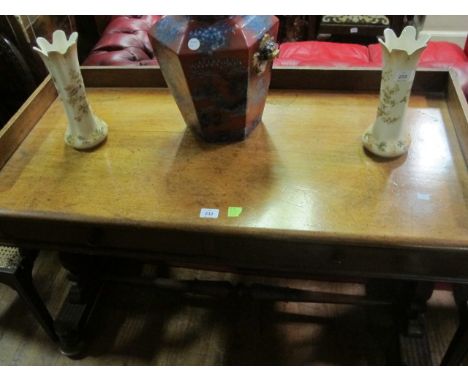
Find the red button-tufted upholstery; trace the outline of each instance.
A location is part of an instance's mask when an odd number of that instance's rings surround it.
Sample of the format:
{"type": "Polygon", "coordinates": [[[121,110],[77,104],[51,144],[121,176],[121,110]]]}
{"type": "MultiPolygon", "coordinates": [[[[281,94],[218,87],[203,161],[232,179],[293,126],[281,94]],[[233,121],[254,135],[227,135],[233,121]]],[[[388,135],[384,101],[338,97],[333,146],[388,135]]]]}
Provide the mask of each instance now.
{"type": "MultiPolygon", "coordinates": [[[[429,42],[427,48],[423,51],[418,64],[419,67],[430,68],[452,68],[457,76],[464,93],[468,97],[468,58],[463,49],[454,43],[435,41],[433,42],[429,42]]],[[[369,53],[371,66],[380,67],[382,66],[382,52],[380,44],[369,45],[369,53]]]]}
{"type": "Polygon", "coordinates": [[[369,66],[369,56],[367,47],[362,45],[343,43],[337,43],[317,41],[305,41],[301,42],[291,42],[281,44],[279,57],[275,61],[275,66],[316,66],[339,67],[356,67],[369,66]]]}
{"type": "MultiPolygon", "coordinates": [[[[82,65],[107,65],[114,66],[157,65],[157,61],[154,55],[147,33],[162,16],[114,16],[104,31],[102,37],[82,65]]],[[[311,66],[334,67],[382,67],[382,52],[379,44],[373,44],[368,47],[363,45],[344,43],[334,43],[318,41],[306,41],[302,42],[293,42],[281,44],[279,57],[275,61],[274,66],[311,66]]],[[[468,40],[464,51],[456,45],[448,42],[430,42],[421,57],[419,66],[431,68],[453,68],[459,77],[464,92],[468,97],[468,40]]]]}
{"type": "MultiPolygon", "coordinates": [[[[427,48],[423,51],[418,64],[419,67],[435,68],[448,68],[461,65],[468,63],[468,59],[465,54],[462,48],[453,43],[435,41],[437,42],[429,42],[427,48]]],[[[382,52],[380,44],[369,45],[369,54],[372,65],[378,66],[382,66],[382,52]]]]}
{"type": "Polygon", "coordinates": [[[133,65],[156,65],[157,63],[148,36],[148,32],[162,16],[115,16],[104,31],[102,37],[93,49],[93,50],[83,63],[83,65],[93,66],[94,65],[118,65],[122,66],[133,65]]]}

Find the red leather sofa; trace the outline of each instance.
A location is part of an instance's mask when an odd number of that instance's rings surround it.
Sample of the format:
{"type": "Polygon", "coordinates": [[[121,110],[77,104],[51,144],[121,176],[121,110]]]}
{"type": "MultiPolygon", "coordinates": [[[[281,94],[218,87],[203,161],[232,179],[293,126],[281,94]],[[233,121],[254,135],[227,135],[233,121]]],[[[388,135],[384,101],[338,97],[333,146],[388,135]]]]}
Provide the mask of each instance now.
{"type": "Polygon", "coordinates": [[[114,66],[147,65],[155,65],[157,64],[151,44],[148,36],[148,32],[151,28],[162,16],[148,16],[114,16],[103,32],[100,39],[83,63],[86,66],[114,66]]]}
{"type": "MultiPolygon", "coordinates": [[[[148,37],[148,31],[162,16],[114,16],[104,31],[101,38],[83,63],[83,65],[93,66],[100,65],[158,65],[148,37]]],[[[382,55],[381,48],[378,43],[367,46],[347,43],[338,43],[318,41],[305,41],[303,42],[291,42],[281,44],[280,55],[275,61],[274,66],[310,66],[333,67],[382,67],[382,55]]],[[[420,59],[419,66],[426,68],[453,68],[459,76],[465,94],[468,99],[468,40],[464,50],[452,43],[446,42],[430,42],[420,59]]]]}

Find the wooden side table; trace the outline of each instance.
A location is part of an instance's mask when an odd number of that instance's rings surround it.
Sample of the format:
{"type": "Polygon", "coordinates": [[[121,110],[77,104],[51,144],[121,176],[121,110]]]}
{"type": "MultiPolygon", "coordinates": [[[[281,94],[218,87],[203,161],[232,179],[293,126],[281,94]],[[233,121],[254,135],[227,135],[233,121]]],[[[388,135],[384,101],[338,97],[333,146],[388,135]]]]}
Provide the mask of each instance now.
{"type": "MultiPolygon", "coordinates": [[[[198,139],[186,126],[157,68],[85,68],[83,73],[92,107],[110,126],[108,142],[92,152],[79,152],[64,145],[63,137],[66,119],[50,78],[41,85],[17,118],[5,126],[0,137],[0,242],[35,248],[62,250],[63,264],[72,274],[70,297],[57,321],[62,348],[70,355],[77,349],[83,324],[89,316],[101,284],[102,266],[113,257],[158,261],[174,265],[304,279],[322,276],[391,282],[389,299],[398,315],[401,335],[421,341],[424,325],[419,324],[434,281],[460,285],[468,282],[468,170],[468,105],[454,76],[445,70],[421,70],[416,75],[408,114],[413,140],[409,154],[393,160],[376,159],[362,149],[360,135],[375,118],[381,74],[375,69],[345,70],[341,69],[283,68],[275,70],[262,124],[244,141],[226,145],[209,144],[198,139]],[[240,214],[229,214],[229,207],[243,208],[240,214]],[[202,209],[218,210],[209,219],[202,209]]],[[[350,296],[333,296],[338,302],[350,296]]],[[[381,298],[378,287],[373,294],[381,298]]]]}

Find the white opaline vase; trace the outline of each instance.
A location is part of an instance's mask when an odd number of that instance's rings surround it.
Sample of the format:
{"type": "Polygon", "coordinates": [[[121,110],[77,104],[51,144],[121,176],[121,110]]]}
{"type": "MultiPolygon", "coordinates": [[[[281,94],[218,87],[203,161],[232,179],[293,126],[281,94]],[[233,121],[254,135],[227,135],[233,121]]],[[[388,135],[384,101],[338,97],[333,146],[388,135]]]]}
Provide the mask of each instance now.
{"type": "Polygon", "coordinates": [[[51,75],[60,98],[62,100],[68,120],[68,124],[65,135],[65,142],[76,149],[88,149],[96,146],[105,140],[108,131],[107,124],[97,117],[93,112],[90,106],[87,98],[78,60],[77,51],[77,44],[78,32],[73,32],[67,41],[65,33],[61,30],[57,30],[53,34],[52,44],[40,36],[36,41],[39,48],[33,47],[39,54],[51,75]]]}
{"type": "Polygon", "coordinates": [[[406,26],[398,38],[392,29],[386,29],[384,33],[385,41],[378,39],[382,49],[383,59],[383,66],[380,90],[380,97],[376,120],[370,128],[363,134],[362,139],[365,148],[377,155],[383,157],[397,157],[407,152],[411,141],[408,125],[404,122],[417,64],[420,56],[427,45],[429,36],[417,39],[415,27],[406,26]]]}

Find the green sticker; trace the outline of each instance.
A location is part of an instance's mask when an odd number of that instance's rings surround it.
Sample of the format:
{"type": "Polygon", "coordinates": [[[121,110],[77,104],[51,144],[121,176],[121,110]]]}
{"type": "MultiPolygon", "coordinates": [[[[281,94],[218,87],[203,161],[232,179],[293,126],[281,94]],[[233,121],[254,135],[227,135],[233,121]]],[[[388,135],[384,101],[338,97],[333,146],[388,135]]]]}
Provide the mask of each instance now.
{"type": "Polygon", "coordinates": [[[239,217],[242,212],[242,207],[229,207],[228,210],[228,217],[239,217]]]}

